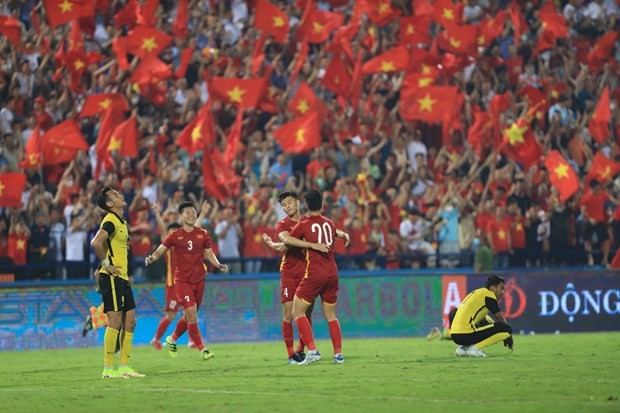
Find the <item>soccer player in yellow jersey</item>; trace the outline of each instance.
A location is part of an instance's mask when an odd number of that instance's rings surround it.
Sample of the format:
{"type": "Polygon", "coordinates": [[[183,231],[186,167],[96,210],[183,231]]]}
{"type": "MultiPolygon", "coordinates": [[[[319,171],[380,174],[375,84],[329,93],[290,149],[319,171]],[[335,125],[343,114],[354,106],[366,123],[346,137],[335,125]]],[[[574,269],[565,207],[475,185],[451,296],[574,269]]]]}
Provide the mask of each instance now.
{"type": "Polygon", "coordinates": [[[477,289],[468,294],[459,306],[451,326],[451,336],[454,342],[459,345],[455,353],[459,357],[465,356],[474,357],[487,357],[481,349],[504,340],[504,346],[513,351],[512,327],[506,322],[499,307],[499,301],[503,297],[505,284],[504,279],[494,275],[488,278],[484,288],[477,289]],[[495,323],[488,323],[487,315],[491,314],[494,318],[495,323]]]}
{"type": "Polygon", "coordinates": [[[104,337],[104,367],[102,378],[117,378],[144,377],[144,375],[136,372],[129,364],[136,321],[134,297],[128,274],[128,228],[122,212],[127,205],[122,194],[110,187],[104,187],[98,195],[97,205],[107,213],[102,220],[100,228],[90,244],[101,263],[99,282],[99,289],[101,294],[105,312],[108,318],[108,324],[104,337]],[[121,347],[119,369],[113,370],[115,348],[121,327],[124,331],[120,338],[121,347]]]}

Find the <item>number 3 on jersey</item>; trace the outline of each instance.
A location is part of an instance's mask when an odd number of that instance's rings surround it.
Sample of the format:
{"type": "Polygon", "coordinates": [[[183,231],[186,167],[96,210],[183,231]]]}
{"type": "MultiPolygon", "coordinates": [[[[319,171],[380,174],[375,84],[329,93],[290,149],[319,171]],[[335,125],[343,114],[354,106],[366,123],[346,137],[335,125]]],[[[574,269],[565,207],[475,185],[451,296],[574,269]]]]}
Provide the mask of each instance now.
{"type": "Polygon", "coordinates": [[[192,240],[189,240],[188,243],[188,250],[190,250],[190,252],[193,248],[193,244],[192,240]]]}
{"type": "Polygon", "coordinates": [[[326,222],[321,225],[317,223],[313,223],[311,227],[312,233],[317,233],[318,237],[318,243],[323,243],[330,247],[333,243],[333,235],[331,226],[326,222]]]}

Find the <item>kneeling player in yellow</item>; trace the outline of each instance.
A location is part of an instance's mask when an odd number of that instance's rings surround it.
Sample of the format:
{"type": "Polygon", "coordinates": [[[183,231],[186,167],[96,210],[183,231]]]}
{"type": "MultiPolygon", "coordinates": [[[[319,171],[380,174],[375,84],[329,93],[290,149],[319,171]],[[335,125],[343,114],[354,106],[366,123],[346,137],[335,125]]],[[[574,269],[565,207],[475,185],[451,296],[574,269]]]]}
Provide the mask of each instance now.
{"type": "Polygon", "coordinates": [[[504,340],[504,346],[513,351],[512,327],[505,320],[499,307],[499,301],[503,297],[505,284],[504,279],[494,275],[488,278],[484,287],[473,291],[467,295],[458,308],[451,327],[451,336],[454,342],[459,345],[456,351],[456,356],[487,357],[481,349],[504,340]],[[495,323],[488,323],[487,317],[490,313],[495,319],[495,323]]]}

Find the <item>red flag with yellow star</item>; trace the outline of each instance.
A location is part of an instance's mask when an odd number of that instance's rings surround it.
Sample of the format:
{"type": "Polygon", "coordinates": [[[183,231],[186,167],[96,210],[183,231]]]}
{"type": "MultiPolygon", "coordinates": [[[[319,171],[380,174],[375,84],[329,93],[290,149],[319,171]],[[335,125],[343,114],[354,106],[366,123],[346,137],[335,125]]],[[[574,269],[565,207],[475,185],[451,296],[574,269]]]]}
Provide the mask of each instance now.
{"type": "Polygon", "coordinates": [[[589,122],[588,129],[591,135],[597,142],[602,143],[606,140],[611,137],[611,132],[609,126],[611,116],[609,90],[607,86],[606,86],[598,102],[595,110],[589,122]]]}
{"type": "Polygon", "coordinates": [[[428,75],[417,73],[410,73],[406,75],[403,81],[401,89],[401,99],[407,99],[413,94],[420,88],[426,88],[432,86],[435,82],[439,75],[439,71],[428,75]]]}
{"type": "Polygon", "coordinates": [[[325,117],[327,110],[322,100],[319,99],[314,92],[306,82],[301,81],[296,93],[290,101],[286,109],[297,116],[302,116],[312,111],[317,111],[322,119],[325,117]]]}
{"type": "Polygon", "coordinates": [[[115,126],[124,120],[122,112],[116,110],[114,106],[111,106],[104,111],[100,118],[98,133],[95,145],[97,164],[94,173],[96,179],[98,179],[102,168],[109,169],[112,165],[112,160],[108,149],[115,126]]]}
{"type": "Polygon", "coordinates": [[[24,159],[19,163],[20,168],[39,168],[42,163],[42,154],[40,126],[37,124],[33,130],[25,146],[24,151],[24,159]]]}
{"type": "Polygon", "coordinates": [[[527,102],[529,107],[537,106],[537,109],[535,113],[535,118],[538,124],[542,128],[544,128],[546,124],[546,118],[545,116],[550,106],[547,101],[544,94],[538,89],[528,85],[528,86],[523,87],[517,92],[517,96],[521,97],[523,99],[527,102]]]}
{"type": "Polygon", "coordinates": [[[510,158],[521,164],[527,169],[534,165],[538,164],[543,153],[541,145],[539,144],[529,126],[531,118],[525,117],[510,125],[510,128],[504,130],[503,142],[500,146],[502,152],[510,158]]]}
{"type": "Polygon", "coordinates": [[[601,69],[605,62],[607,62],[611,56],[617,37],[618,39],[619,31],[610,31],[599,38],[590,52],[588,53],[587,60],[589,68],[593,71],[597,71],[601,69]]]}
{"type": "Polygon", "coordinates": [[[88,151],[89,146],[75,121],[71,119],[68,119],[56,125],[44,133],[48,143],[56,145],[63,148],[88,151]]]}
{"type": "Polygon", "coordinates": [[[620,172],[620,164],[610,159],[600,152],[597,152],[593,159],[589,170],[587,175],[586,182],[590,182],[592,179],[596,179],[598,182],[603,183],[609,182],[611,180],[620,172]]]}
{"type": "Polygon", "coordinates": [[[189,15],[188,4],[188,0],[178,0],[177,11],[173,25],[173,31],[176,38],[181,39],[185,38],[188,33],[188,25],[189,15]]]}
{"type": "Polygon", "coordinates": [[[344,14],[319,10],[318,8],[314,7],[304,17],[298,31],[298,35],[301,41],[306,41],[310,43],[321,43],[327,41],[334,30],[343,25],[345,18],[344,14]]]}
{"type": "Polygon", "coordinates": [[[170,78],[172,75],[172,70],[167,64],[154,55],[149,55],[141,61],[135,69],[131,76],[131,82],[140,85],[148,85],[170,78]]]}
{"type": "Polygon", "coordinates": [[[99,114],[108,108],[113,107],[121,111],[129,111],[130,109],[128,101],[122,93],[102,93],[100,94],[96,94],[88,95],[85,100],[81,111],[79,117],[83,118],[99,114]]]}
{"type": "Polygon", "coordinates": [[[555,38],[564,38],[569,37],[569,32],[565,17],[563,15],[556,12],[553,2],[548,2],[539,10],[539,19],[544,30],[552,32],[555,38]]]}
{"type": "Polygon", "coordinates": [[[549,173],[550,182],[558,189],[562,202],[564,202],[572,196],[579,188],[579,180],[574,170],[557,150],[550,150],[548,155],[545,160],[545,165],[549,173]]]}
{"type": "Polygon", "coordinates": [[[477,46],[479,25],[465,25],[449,24],[447,23],[444,25],[446,29],[437,38],[437,43],[440,48],[449,52],[460,54],[465,54],[471,56],[478,56],[477,46]]]}
{"type": "Polygon", "coordinates": [[[388,50],[364,63],[362,67],[362,71],[364,74],[379,73],[388,73],[407,69],[409,65],[409,52],[406,46],[402,45],[388,50]]]}
{"type": "Polygon", "coordinates": [[[349,92],[351,81],[351,75],[348,67],[343,60],[340,54],[334,54],[330,62],[326,68],[325,73],[321,81],[324,86],[335,93],[342,96],[346,96],[349,92]]]}
{"type": "Polygon", "coordinates": [[[26,185],[26,175],[21,173],[0,173],[0,207],[19,207],[22,203],[21,197],[26,185]]]}
{"type": "Polygon", "coordinates": [[[401,17],[399,21],[399,35],[401,44],[408,44],[429,43],[431,42],[430,29],[430,20],[425,16],[408,16],[406,17],[401,17]]]}
{"type": "Polygon", "coordinates": [[[390,0],[365,0],[365,6],[366,12],[370,20],[375,23],[380,27],[382,27],[386,25],[392,21],[401,14],[400,10],[392,8],[390,0]]]}
{"type": "Polygon", "coordinates": [[[46,12],[48,22],[52,28],[65,24],[73,20],[77,20],[83,17],[93,17],[95,13],[94,1],[86,0],[43,0],[43,4],[46,12]]]}
{"type": "Polygon", "coordinates": [[[407,120],[420,120],[432,123],[441,122],[444,118],[446,113],[452,113],[457,94],[457,88],[453,86],[431,86],[424,88],[420,88],[411,93],[405,100],[401,99],[399,106],[401,116],[407,120]]]}
{"type": "Polygon", "coordinates": [[[228,164],[232,164],[237,155],[237,153],[241,139],[241,135],[243,127],[243,110],[237,111],[236,119],[234,123],[231,128],[226,140],[226,148],[223,157],[224,161],[228,164]]]}
{"type": "Polygon", "coordinates": [[[227,104],[235,105],[244,108],[252,108],[256,107],[260,99],[267,89],[268,83],[266,77],[250,79],[227,78],[219,77],[212,77],[208,83],[209,91],[215,99],[223,102],[227,104]]]}
{"type": "Polygon", "coordinates": [[[180,147],[187,151],[192,156],[197,152],[204,149],[215,140],[215,130],[211,107],[212,101],[207,101],[203,107],[199,111],[194,118],[180,133],[176,143],[180,147]]]}
{"type": "Polygon", "coordinates": [[[285,43],[287,35],[290,29],[288,16],[276,6],[267,0],[257,0],[256,5],[254,21],[254,25],[256,29],[260,30],[265,34],[272,35],[275,41],[279,43],[285,43]]]}
{"type": "Polygon", "coordinates": [[[319,119],[317,112],[313,111],[292,121],[281,126],[273,132],[284,152],[291,153],[302,153],[307,152],[321,145],[321,141],[319,119]]]}
{"type": "Polygon", "coordinates": [[[129,32],[127,39],[127,52],[140,57],[143,58],[149,55],[157,55],[172,41],[172,37],[165,33],[151,27],[140,26],[129,32]]]}
{"type": "Polygon", "coordinates": [[[503,30],[507,13],[505,10],[501,10],[493,17],[482,20],[479,26],[479,32],[477,40],[477,45],[481,47],[486,47],[490,45],[496,38],[500,36],[503,30]]]}
{"type": "Polygon", "coordinates": [[[111,151],[117,150],[122,157],[136,158],[138,155],[138,132],[136,118],[133,116],[117,125],[114,129],[111,135],[107,150],[111,151]]]}
{"type": "Polygon", "coordinates": [[[445,26],[445,24],[462,24],[463,8],[464,7],[462,3],[455,4],[450,0],[438,0],[433,3],[433,20],[445,26]]]}
{"type": "Polygon", "coordinates": [[[21,33],[20,24],[18,20],[11,17],[10,16],[0,15],[0,34],[4,35],[14,46],[19,46],[20,42],[21,33]]]}

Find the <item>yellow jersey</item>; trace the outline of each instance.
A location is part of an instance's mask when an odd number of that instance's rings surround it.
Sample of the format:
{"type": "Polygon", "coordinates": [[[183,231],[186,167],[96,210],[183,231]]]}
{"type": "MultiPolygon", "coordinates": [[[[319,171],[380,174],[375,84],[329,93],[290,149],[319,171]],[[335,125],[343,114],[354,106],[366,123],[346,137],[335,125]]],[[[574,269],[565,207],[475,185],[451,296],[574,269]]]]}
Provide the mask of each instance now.
{"type": "Polygon", "coordinates": [[[451,326],[451,333],[462,334],[471,333],[477,330],[477,325],[490,313],[493,314],[500,312],[499,304],[494,293],[486,288],[480,288],[469,293],[462,302],[458,308],[451,326]]]}
{"type": "MultiPolygon", "coordinates": [[[[129,238],[127,225],[125,220],[112,212],[108,212],[103,219],[100,225],[101,229],[105,230],[108,234],[106,255],[112,265],[119,267],[121,273],[119,277],[128,281],[128,244],[129,238]]],[[[102,265],[101,273],[108,274],[102,265]]]]}

